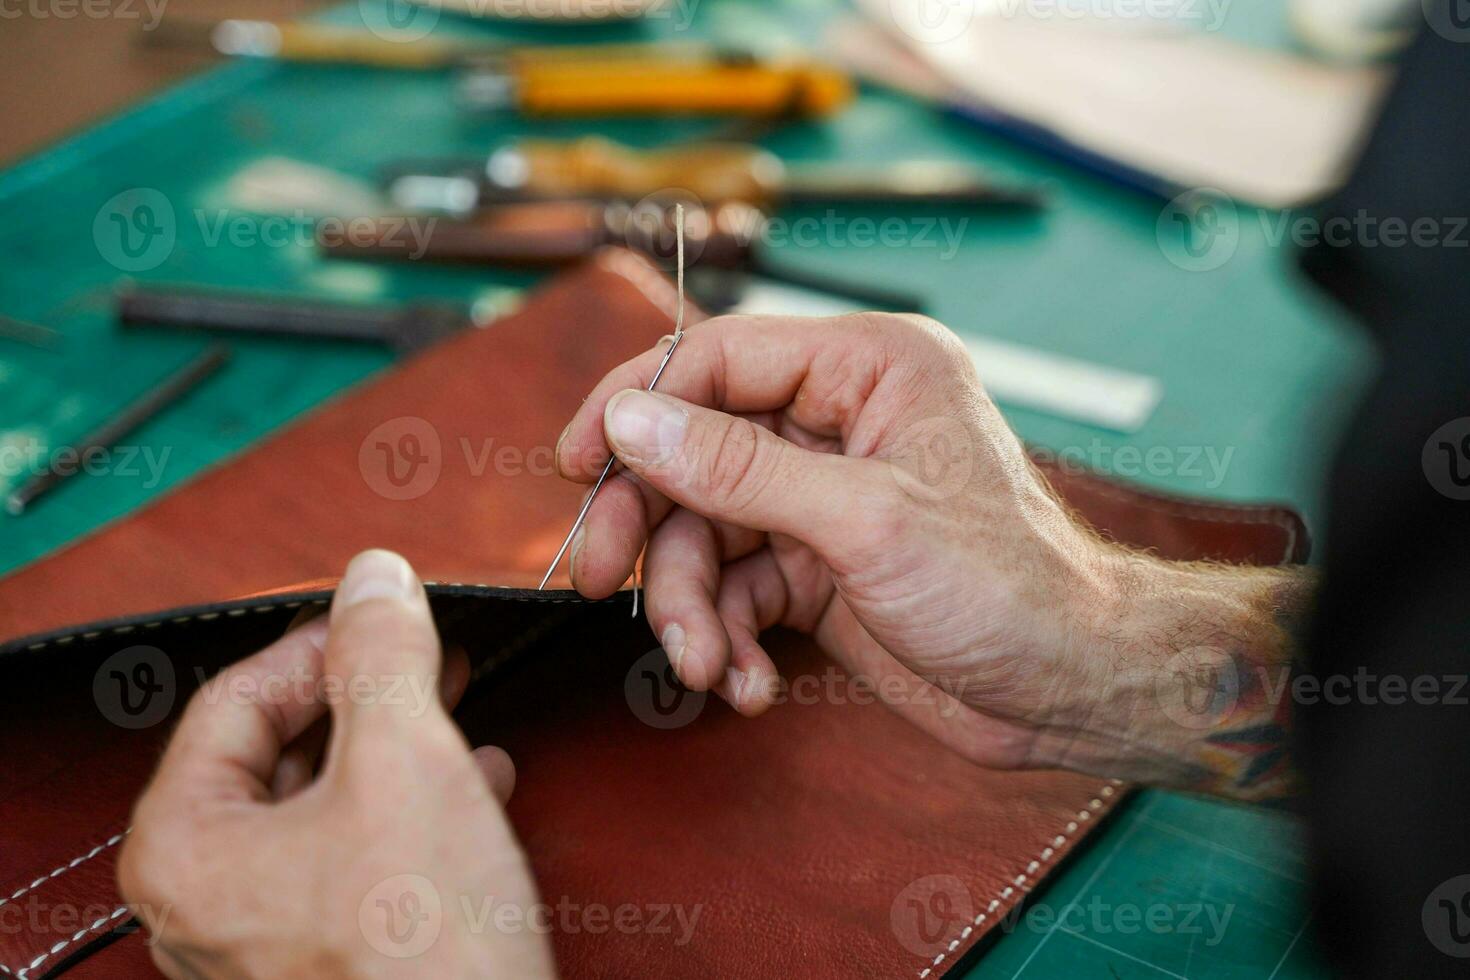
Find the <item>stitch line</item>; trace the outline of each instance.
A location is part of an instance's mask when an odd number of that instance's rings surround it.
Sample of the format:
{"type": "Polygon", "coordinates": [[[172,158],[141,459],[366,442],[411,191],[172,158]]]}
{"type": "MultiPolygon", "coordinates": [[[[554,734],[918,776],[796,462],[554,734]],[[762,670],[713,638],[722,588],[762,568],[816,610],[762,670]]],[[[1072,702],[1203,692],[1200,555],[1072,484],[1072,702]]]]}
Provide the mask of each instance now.
{"type": "Polygon", "coordinates": [[[121,906],[109,915],[98,919],[88,927],[83,928],[67,939],[54,944],[50,949],[36,957],[25,966],[12,974],[8,968],[0,967],[9,975],[13,976],[18,980],[27,980],[31,972],[48,959],[78,942],[84,937],[111,923],[128,912],[128,906],[121,906]]]}
{"type": "Polygon", "coordinates": [[[62,875],[97,856],[102,852],[116,845],[124,839],[131,830],[130,827],[93,848],[88,852],[70,861],[37,878],[28,885],[21,888],[9,896],[0,900],[0,906],[19,898],[45,883],[62,875]]]}
{"type": "MultiPolygon", "coordinates": [[[[59,877],[120,843],[131,831],[130,826],[84,854],[40,877],[5,898],[0,898],[0,906],[19,898],[48,882],[59,877]]],[[[89,927],[76,933],[70,940],[63,941],[16,972],[0,963],[0,975],[25,980],[40,963],[125,912],[127,907],[122,907],[106,918],[98,920],[89,927]]],[[[511,657],[515,647],[524,647],[527,643],[523,642],[502,649],[481,666],[476,677],[484,676],[488,669],[501,665],[511,657]]],[[[302,606],[302,601],[294,601],[278,606],[264,605],[238,611],[267,612],[279,608],[296,608],[302,606]]],[[[531,601],[571,604],[576,600],[532,597],[516,597],[531,601]]],[[[467,586],[462,583],[433,582],[428,584],[455,587],[496,588],[484,585],[467,586]]],[[[174,622],[183,624],[202,616],[175,617],[174,622]]],[[[540,636],[553,627],[551,623],[536,633],[540,636]]],[[[311,600],[320,604],[323,600],[311,600]]]]}
{"type": "Polygon", "coordinates": [[[1018,874],[1011,880],[1013,884],[1005,886],[996,898],[992,899],[984,911],[978,914],[970,925],[926,966],[917,973],[918,980],[927,980],[938,966],[952,953],[992,914],[1000,907],[1002,901],[1010,898],[1018,888],[1027,893],[1032,889],[1027,880],[1056,853],[1054,848],[1063,846],[1068,835],[1076,831],[1080,822],[1089,822],[1093,813],[1102,810],[1104,800],[1114,796],[1118,787],[1123,785],[1122,781],[1114,779],[1100,789],[1097,796],[1090,800],[1087,807],[1077,812],[1076,819],[1068,822],[1066,832],[1053,838],[1052,845],[1044,848],[1038,859],[1030,862],[1026,867],[1026,871],[1018,874]]]}
{"type": "MultiPolygon", "coordinates": [[[[175,625],[183,625],[193,622],[210,622],[223,617],[238,617],[250,613],[267,613],[283,608],[295,608],[301,604],[297,602],[209,611],[170,618],[169,623],[175,625]]],[[[93,640],[103,636],[123,635],[134,630],[138,624],[125,623],[105,629],[75,633],[36,642],[23,647],[27,652],[38,651],[72,642],[78,639],[93,640]]],[[[596,605],[599,601],[539,596],[534,595],[496,596],[499,601],[530,602],[549,604],[575,604],[596,605]]],[[[425,585],[453,588],[505,589],[512,587],[475,583],[426,582],[425,585]]],[[[308,600],[317,605],[325,604],[326,599],[308,600]]]]}

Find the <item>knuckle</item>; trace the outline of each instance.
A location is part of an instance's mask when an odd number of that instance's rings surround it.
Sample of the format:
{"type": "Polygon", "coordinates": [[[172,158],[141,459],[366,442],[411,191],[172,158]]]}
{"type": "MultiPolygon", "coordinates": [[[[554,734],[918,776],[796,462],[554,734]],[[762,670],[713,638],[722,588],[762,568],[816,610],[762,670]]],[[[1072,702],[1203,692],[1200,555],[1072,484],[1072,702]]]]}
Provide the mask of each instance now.
{"type": "Polygon", "coordinates": [[[168,904],[177,899],[188,884],[184,879],[186,871],[165,839],[167,834],[145,816],[135,827],[123,844],[118,858],[117,873],[119,893],[125,901],[136,906],[153,907],[168,904]]]}
{"type": "Polygon", "coordinates": [[[866,313],[853,315],[863,320],[863,325],[891,354],[895,360],[902,361],[918,358],[947,366],[970,365],[969,355],[962,339],[945,325],[930,317],[914,313],[866,313]]]}
{"type": "Polygon", "coordinates": [[[771,468],[770,456],[762,451],[762,441],[754,423],[744,419],[733,418],[710,438],[705,471],[705,485],[712,497],[729,509],[742,510],[769,480],[771,468]]]}
{"type": "Polygon", "coordinates": [[[968,353],[962,340],[956,333],[940,322],[929,317],[917,314],[899,314],[913,334],[921,339],[921,342],[941,356],[952,359],[962,359],[968,364],[968,353]]]}

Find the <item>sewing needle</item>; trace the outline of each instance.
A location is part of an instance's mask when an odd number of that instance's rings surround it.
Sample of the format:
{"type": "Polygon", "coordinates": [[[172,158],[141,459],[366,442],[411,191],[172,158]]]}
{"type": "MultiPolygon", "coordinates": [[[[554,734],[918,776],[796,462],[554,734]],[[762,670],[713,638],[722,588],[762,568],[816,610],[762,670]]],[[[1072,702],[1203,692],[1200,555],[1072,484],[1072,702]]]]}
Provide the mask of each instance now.
{"type": "MultiPolygon", "coordinates": [[[[653,391],[682,338],[684,330],[684,211],[681,203],[675,209],[677,305],[675,329],[672,340],[646,390],[653,391]]],[[[596,496],[610,475],[616,462],[616,456],[610,458],[583,504],[572,526],[540,583],[537,590],[543,590],[581,527],[596,496]]],[[[635,567],[634,613],[636,617],[637,601],[636,568],[635,567]]]]}

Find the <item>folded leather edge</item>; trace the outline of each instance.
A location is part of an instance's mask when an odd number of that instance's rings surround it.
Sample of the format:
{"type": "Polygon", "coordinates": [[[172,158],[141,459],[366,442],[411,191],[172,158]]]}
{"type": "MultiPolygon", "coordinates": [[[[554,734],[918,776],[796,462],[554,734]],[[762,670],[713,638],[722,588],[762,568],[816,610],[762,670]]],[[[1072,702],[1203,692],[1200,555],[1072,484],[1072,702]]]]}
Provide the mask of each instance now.
{"type": "MultiPolygon", "coordinates": [[[[142,633],[195,620],[244,617],[254,613],[266,613],[282,608],[328,604],[333,594],[333,588],[309,586],[305,588],[289,587],[282,590],[215,602],[120,616],[22,637],[0,643],[0,659],[97,639],[102,637],[142,633]]],[[[477,584],[426,582],[425,588],[430,597],[482,597],[509,601],[592,605],[631,601],[631,590],[626,590],[600,600],[590,600],[571,590],[537,590],[477,584]]]]}
{"type": "MultiPolygon", "coordinates": [[[[113,618],[20,638],[0,646],[0,659],[61,647],[197,621],[236,618],[311,605],[324,606],[330,602],[336,583],[313,583],[240,598],[113,618]]],[[[126,905],[122,905],[47,948],[25,963],[11,966],[0,962],[0,976],[23,980],[55,975],[73,958],[96,946],[104,945],[137,926],[126,905]],[[49,963],[39,975],[34,971],[49,963]]],[[[584,605],[615,604],[631,602],[631,592],[621,592],[602,600],[590,600],[571,590],[535,590],[477,584],[425,582],[425,589],[431,598],[454,597],[492,598],[503,601],[584,605]]],[[[77,868],[100,857],[123,842],[133,829],[126,824],[84,852],[48,871],[37,872],[31,881],[8,895],[0,895],[0,907],[45,888],[77,868]]]]}

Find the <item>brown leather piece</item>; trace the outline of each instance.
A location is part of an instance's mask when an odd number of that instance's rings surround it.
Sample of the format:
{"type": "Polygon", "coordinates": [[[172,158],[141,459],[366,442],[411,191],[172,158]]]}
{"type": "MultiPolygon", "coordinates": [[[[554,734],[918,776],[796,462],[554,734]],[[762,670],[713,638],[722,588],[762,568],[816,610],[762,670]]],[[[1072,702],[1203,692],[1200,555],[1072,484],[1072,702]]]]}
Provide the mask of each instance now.
{"type": "Polygon", "coordinates": [[[1239,564],[1269,565],[1305,563],[1310,553],[1311,539],[1302,517],[1288,508],[1208,502],[1126,486],[1101,475],[1081,470],[1075,465],[1043,457],[1036,464],[1068,505],[1107,537],[1150,551],[1169,560],[1211,560],[1239,564]]]}
{"type": "MultiPolygon", "coordinates": [[[[0,682],[15,701],[0,735],[0,918],[25,909],[27,928],[0,930],[0,967],[31,979],[63,966],[77,975],[151,975],[141,935],[101,948],[115,924],[114,857],[131,802],[146,780],[169,726],[124,729],[105,718],[94,693],[100,659],[129,644],[156,644],[175,665],[180,705],[196,677],[276,636],[305,597],[281,586],[336,575],[354,552],[374,544],[402,551],[429,579],[534,587],[584,492],[550,474],[550,450],[574,407],[604,372],[670,331],[673,290],[657,271],[629,253],[613,251],[542,289],[517,316],[446,343],[344,395],[233,461],[70,548],[0,581],[0,621],[10,637],[141,612],[141,618],[38,644],[0,645],[0,682]],[[385,446],[428,460],[387,478],[385,446]],[[185,614],[148,612],[272,591],[266,596],[185,614]],[[66,921],[41,914],[50,908],[76,912],[66,921]]],[[[457,713],[472,740],[502,743],[517,760],[521,780],[510,809],[549,906],[640,909],[646,928],[634,932],[553,926],[558,963],[565,977],[927,976],[943,973],[1054,867],[1121,795],[1119,786],[1065,773],[990,773],[949,754],[880,705],[848,699],[779,705],[760,720],[743,720],[710,698],[687,726],[656,729],[630,710],[631,689],[647,681],[653,637],[626,614],[626,599],[596,605],[481,590],[440,590],[435,611],[490,669],[457,713]],[[700,914],[686,942],[671,917],[675,907],[700,914]],[[666,907],[664,932],[650,927],[657,908],[666,907]]],[[[1270,563],[1298,557],[1305,538],[1298,519],[1277,509],[1203,507],[1178,499],[1143,496],[1090,476],[1060,473],[1057,487],[1079,511],[1115,537],[1175,557],[1219,557],[1270,563]]],[[[771,639],[782,672],[820,675],[828,669],[804,638],[780,633],[771,639]]]]}

